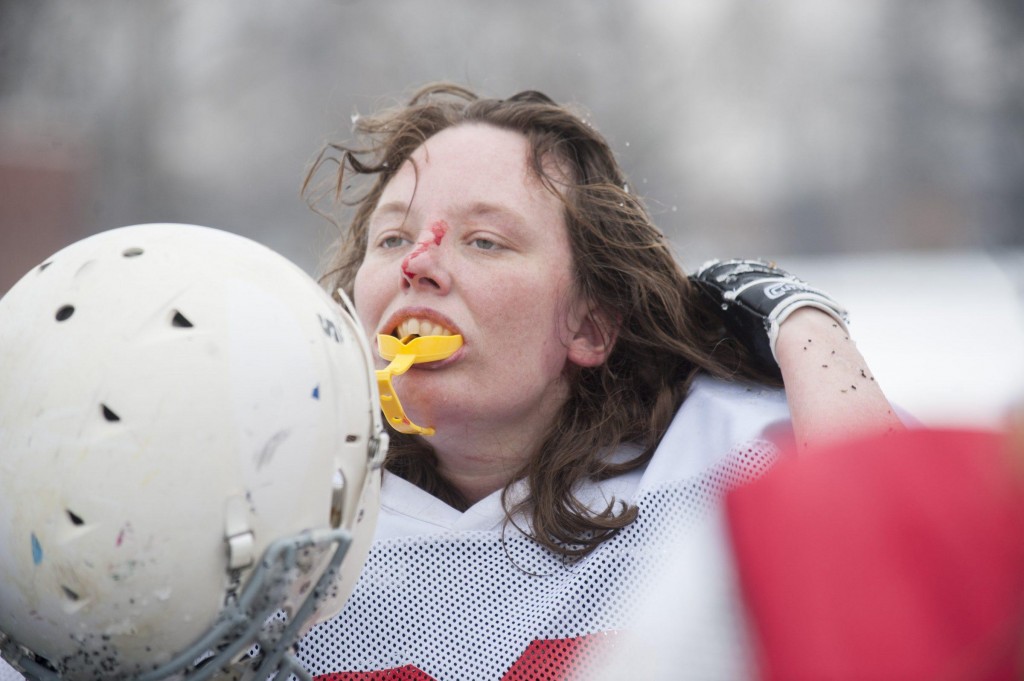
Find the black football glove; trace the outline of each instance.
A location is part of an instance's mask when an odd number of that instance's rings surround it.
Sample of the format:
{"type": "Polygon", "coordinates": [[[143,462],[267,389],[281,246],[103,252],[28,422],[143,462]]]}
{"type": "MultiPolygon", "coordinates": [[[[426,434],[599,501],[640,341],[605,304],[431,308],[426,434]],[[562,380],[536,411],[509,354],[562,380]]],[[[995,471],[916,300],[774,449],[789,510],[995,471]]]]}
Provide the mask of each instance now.
{"type": "Polygon", "coordinates": [[[847,311],[827,294],[768,262],[759,260],[712,260],[701,266],[691,278],[713,302],[726,326],[744,346],[750,350],[761,368],[780,377],[775,351],[780,325],[793,312],[802,307],[815,307],[829,314],[845,329],[848,322],[847,311]]]}

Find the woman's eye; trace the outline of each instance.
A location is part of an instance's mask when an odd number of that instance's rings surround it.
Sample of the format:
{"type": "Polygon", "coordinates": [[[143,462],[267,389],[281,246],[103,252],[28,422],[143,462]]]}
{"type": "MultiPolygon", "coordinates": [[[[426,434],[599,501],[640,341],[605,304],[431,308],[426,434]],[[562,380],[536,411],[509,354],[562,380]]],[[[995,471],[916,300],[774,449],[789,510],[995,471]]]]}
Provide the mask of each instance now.
{"type": "Polygon", "coordinates": [[[387,249],[397,248],[407,243],[406,239],[400,236],[394,235],[390,236],[387,236],[383,238],[378,242],[380,247],[387,249]]]}
{"type": "Polygon", "coordinates": [[[501,247],[495,242],[485,238],[475,238],[470,243],[475,247],[481,250],[495,250],[501,247]]]}

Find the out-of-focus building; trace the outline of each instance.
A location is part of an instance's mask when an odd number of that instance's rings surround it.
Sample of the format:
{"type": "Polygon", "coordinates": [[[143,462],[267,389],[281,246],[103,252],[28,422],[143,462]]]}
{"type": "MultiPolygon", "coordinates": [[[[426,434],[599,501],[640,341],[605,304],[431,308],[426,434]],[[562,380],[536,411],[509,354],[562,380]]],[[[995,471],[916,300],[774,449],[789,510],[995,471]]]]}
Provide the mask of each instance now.
{"type": "Polygon", "coordinates": [[[0,293],[8,290],[27,270],[60,248],[85,235],[80,230],[80,217],[85,205],[84,197],[89,191],[88,159],[80,152],[49,145],[50,144],[0,138],[0,225],[5,226],[0,231],[0,293]]]}

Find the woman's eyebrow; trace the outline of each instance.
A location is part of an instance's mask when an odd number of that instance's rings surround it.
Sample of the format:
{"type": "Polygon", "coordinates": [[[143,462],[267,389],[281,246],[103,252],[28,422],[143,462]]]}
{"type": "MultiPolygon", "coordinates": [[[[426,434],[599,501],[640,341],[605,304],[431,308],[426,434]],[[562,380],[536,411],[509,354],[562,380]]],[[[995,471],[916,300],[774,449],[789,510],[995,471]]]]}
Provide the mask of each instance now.
{"type": "MultiPolygon", "coordinates": [[[[525,218],[517,211],[509,207],[499,204],[481,201],[465,205],[457,210],[456,214],[465,217],[495,216],[507,219],[518,224],[525,223],[525,218]]],[[[380,217],[390,217],[394,215],[406,216],[411,206],[407,202],[395,200],[380,205],[372,212],[371,221],[380,217]]]]}
{"type": "Polygon", "coordinates": [[[495,216],[509,222],[514,227],[520,227],[526,223],[525,218],[517,211],[507,206],[485,202],[476,202],[466,206],[460,213],[467,217],[482,217],[495,216]]]}
{"type": "Polygon", "coordinates": [[[404,218],[407,214],[410,207],[409,202],[399,201],[391,201],[380,205],[372,212],[370,219],[371,223],[385,217],[391,217],[395,215],[400,215],[404,218]]]}

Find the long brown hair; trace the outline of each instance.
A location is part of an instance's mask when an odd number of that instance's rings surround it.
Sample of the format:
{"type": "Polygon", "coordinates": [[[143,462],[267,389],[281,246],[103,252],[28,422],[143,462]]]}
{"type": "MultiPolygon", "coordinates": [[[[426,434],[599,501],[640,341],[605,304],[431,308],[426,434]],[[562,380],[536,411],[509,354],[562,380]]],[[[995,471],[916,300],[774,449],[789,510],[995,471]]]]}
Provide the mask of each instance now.
{"type": "MultiPolygon", "coordinates": [[[[354,121],[354,143],[325,145],[307,175],[302,191],[313,208],[341,226],[337,209],[354,211],[322,278],[331,291],[341,288],[351,295],[353,280],[366,252],[368,222],[386,184],[420,145],[441,130],[465,123],[483,123],[524,134],[531,148],[533,172],[563,202],[572,251],[576,292],[609,319],[617,321],[617,339],[608,360],[600,367],[568,367],[570,394],[544,439],[515,479],[526,479],[530,492],[524,500],[510,505],[507,486],[503,498],[509,518],[525,512],[535,540],[569,559],[584,555],[636,518],[636,507],[613,502],[603,509],[590,509],[574,495],[582,482],[611,478],[644,465],[650,458],[699,370],[718,376],[771,380],[755,373],[743,350],[725,335],[716,317],[683,272],[660,231],[653,224],[640,198],[632,192],[606,140],[583,118],[540,93],[527,90],[507,99],[486,99],[458,85],[441,83],[424,86],[403,106],[354,121]],[[626,443],[636,446],[635,456],[612,463],[608,456],[626,443]],[[545,158],[558,158],[559,177],[545,171],[545,158]]],[[[468,505],[458,490],[437,473],[437,458],[425,438],[393,433],[386,468],[462,510],[468,505]]]]}

